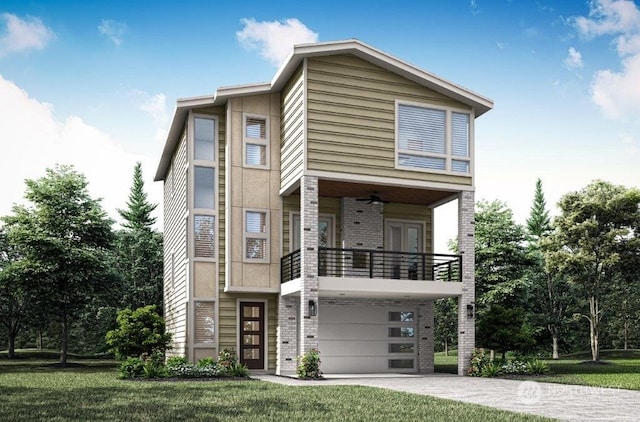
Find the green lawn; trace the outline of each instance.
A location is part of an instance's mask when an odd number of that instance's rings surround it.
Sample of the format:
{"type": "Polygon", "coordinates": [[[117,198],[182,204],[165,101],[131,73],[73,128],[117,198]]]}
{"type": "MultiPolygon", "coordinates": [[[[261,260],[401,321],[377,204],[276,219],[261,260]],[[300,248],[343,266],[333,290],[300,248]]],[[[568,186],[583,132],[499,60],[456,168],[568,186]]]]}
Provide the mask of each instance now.
{"type": "Polygon", "coordinates": [[[52,361],[22,359],[15,361],[0,359],[0,413],[2,420],[19,421],[45,420],[50,421],[80,420],[85,421],[220,421],[224,420],[279,421],[337,420],[344,421],[398,420],[531,421],[549,420],[540,417],[511,413],[476,405],[361,386],[313,386],[291,387],[259,381],[125,381],[117,379],[117,369],[112,361],[72,361],[75,365],[70,368],[51,368],[52,361]]]}
{"type": "Polygon", "coordinates": [[[587,363],[583,360],[571,359],[565,359],[554,361],[548,361],[552,374],[535,378],[538,381],[604,387],[636,390],[640,390],[640,359],[606,359],[607,364],[597,364],[587,363]]]}

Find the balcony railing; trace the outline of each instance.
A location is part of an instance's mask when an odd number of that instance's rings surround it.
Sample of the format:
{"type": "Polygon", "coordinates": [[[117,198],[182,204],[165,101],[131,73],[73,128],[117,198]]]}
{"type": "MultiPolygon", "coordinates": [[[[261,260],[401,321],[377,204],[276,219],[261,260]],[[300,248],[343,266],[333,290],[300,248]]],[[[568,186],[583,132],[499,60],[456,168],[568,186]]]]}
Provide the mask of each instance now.
{"type": "MultiPolygon", "coordinates": [[[[461,259],[460,255],[414,253],[356,249],[320,248],[318,254],[318,275],[331,277],[415,280],[444,281],[461,281],[461,259]]],[[[281,279],[282,283],[298,278],[301,274],[301,260],[300,249],[287,255],[281,259],[281,279]]]]}

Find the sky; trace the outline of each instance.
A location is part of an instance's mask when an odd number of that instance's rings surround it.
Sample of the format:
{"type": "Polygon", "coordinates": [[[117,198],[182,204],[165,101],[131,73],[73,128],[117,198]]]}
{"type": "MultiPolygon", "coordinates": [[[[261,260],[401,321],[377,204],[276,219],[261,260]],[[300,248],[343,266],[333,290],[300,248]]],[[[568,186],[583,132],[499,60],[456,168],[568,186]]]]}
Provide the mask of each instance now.
{"type": "MultiPolygon", "coordinates": [[[[152,202],[162,203],[162,186],[153,179],[177,98],[214,94],[216,87],[270,81],[293,44],[355,38],[416,66],[494,100],[495,108],[475,121],[475,174],[476,200],[502,200],[513,210],[516,222],[524,224],[531,208],[536,178],[541,178],[551,215],[559,213],[555,205],[563,194],[581,189],[597,178],[630,187],[640,186],[640,5],[637,0],[555,1],[547,0],[355,1],[300,2],[284,0],[270,3],[247,1],[220,2],[74,1],[3,0],[0,4],[0,216],[9,214],[14,203],[23,202],[24,180],[38,178],[57,163],[73,165],[88,178],[91,196],[99,197],[111,217],[118,221],[116,209],[125,207],[135,162],[142,162],[146,189],[152,202]]],[[[455,203],[436,209],[436,251],[442,251],[447,240],[455,235],[455,203]]]]}

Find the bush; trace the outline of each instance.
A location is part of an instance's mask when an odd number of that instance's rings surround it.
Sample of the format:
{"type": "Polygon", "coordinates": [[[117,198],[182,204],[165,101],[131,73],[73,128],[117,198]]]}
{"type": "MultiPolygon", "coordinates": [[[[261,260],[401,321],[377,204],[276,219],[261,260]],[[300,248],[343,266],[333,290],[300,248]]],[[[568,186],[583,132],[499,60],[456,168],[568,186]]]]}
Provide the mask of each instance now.
{"type": "Polygon", "coordinates": [[[125,379],[135,378],[140,377],[144,374],[144,364],[143,360],[137,357],[130,357],[125,361],[121,363],[119,370],[120,378],[125,379]]]}
{"type": "Polygon", "coordinates": [[[236,354],[234,350],[229,348],[224,348],[219,351],[218,357],[218,364],[225,369],[230,372],[234,365],[236,365],[238,361],[236,354]]]}
{"type": "Polygon", "coordinates": [[[548,373],[550,369],[547,363],[540,360],[535,359],[530,361],[527,364],[529,373],[532,374],[538,375],[542,375],[548,373]]]}
{"type": "Polygon", "coordinates": [[[297,374],[299,378],[304,379],[316,379],[321,377],[320,366],[321,361],[320,358],[319,351],[313,349],[298,358],[299,363],[297,369],[297,374]]]}
{"type": "Polygon", "coordinates": [[[117,328],[108,332],[106,337],[107,343],[118,358],[123,359],[130,357],[140,357],[143,355],[151,356],[154,352],[159,352],[163,355],[169,346],[171,339],[171,335],[165,332],[165,324],[163,318],[157,314],[155,305],[148,306],[139,308],[134,311],[127,309],[119,311],[116,320],[117,324],[117,328]]]}
{"type": "Polygon", "coordinates": [[[484,365],[481,369],[480,376],[485,377],[495,377],[500,375],[504,372],[503,371],[502,367],[498,364],[490,361],[484,365]]]}
{"type": "Polygon", "coordinates": [[[167,371],[163,361],[164,361],[164,352],[156,351],[150,355],[143,355],[143,360],[144,364],[143,368],[145,378],[150,378],[163,377],[167,375],[167,371]]]}
{"type": "Polygon", "coordinates": [[[229,376],[236,377],[246,377],[248,374],[248,368],[247,366],[236,361],[231,368],[227,373],[229,376]]]}
{"type": "Polygon", "coordinates": [[[201,368],[204,367],[217,365],[214,359],[210,357],[206,357],[199,360],[197,364],[197,367],[201,368]]]}
{"type": "Polygon", "coordinates": [[[485,354],[483,350],[476,349],[473,353],[471,359],[470,363],[470,367],[468,371],[468,375],[477,377],[482,376],[482,371],[484,367],[490,363],[489,357],[485,354]]]}

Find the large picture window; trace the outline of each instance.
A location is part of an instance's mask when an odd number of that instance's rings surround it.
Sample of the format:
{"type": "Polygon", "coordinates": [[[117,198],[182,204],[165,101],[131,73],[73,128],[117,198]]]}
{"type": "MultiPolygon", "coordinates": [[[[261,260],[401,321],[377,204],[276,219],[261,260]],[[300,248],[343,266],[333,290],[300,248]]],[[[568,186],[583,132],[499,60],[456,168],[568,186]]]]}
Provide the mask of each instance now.
{"type": "Polygon", "coordinates": [[[211,301],[195,301],[194,306],[194,343],[199,344],[213,344],[215,341],[215,302],[211,301]]]}
{"type": "Polygon", "coordinates": [[[252,262],[268,262],[269,258],[268,241],[269,241],[268,212],[260,210],[246,210],[244,217],[244,255],[245,261],[252,262]]]}
{"type": "Polygon", "coordinates": [[[451,110],[412,104],[397,103],[397,167],[428,171],[443,171],[466,174],[470,173],[470,114],[463,112],[455,112],[451,110]]]}

